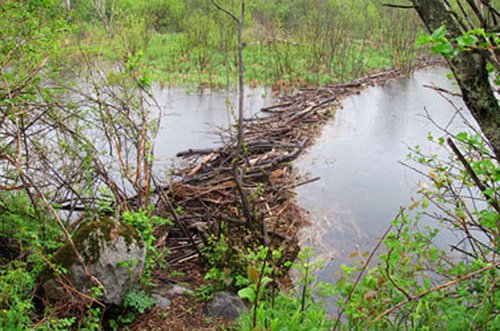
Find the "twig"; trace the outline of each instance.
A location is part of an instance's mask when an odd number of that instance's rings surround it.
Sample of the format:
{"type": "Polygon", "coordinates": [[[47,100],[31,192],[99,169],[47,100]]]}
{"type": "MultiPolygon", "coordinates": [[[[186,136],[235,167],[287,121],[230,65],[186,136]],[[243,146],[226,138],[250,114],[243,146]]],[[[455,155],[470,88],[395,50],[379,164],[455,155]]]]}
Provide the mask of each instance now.
{"type": "Polygon", "coordinates": [[[403,301],[398,304],[387,309],[379,315],[369,323],[365,330],[367,330],[373,325],[392,312],[398,309],[412,301],[415,301],[429,294],[457,284],[471,278],[484,272],[495,268],[500,265],[500,262],[497,261],[486,267],[484,267],[478,270],[456,279],[421,292],[403,301]]]}
{"type": "Polygon", "coordinates": [[[414,5],[404,5],[396,4],[384,3],[383,6],[386,7],[402,9],[414,9],[418,7],[414,5]]]}
{"type": "Polygon", "coordinates": [[[500,207],[497,200],[492,197],[488,192],[488,187],[480,180],[471,166],[462,154],[453,141],[449,138],[447,138],[447,143],[452,149],[454,153],[458,158],[477,186],[485,196],[491,204],[494,209],[500,214],[500,207]]]}

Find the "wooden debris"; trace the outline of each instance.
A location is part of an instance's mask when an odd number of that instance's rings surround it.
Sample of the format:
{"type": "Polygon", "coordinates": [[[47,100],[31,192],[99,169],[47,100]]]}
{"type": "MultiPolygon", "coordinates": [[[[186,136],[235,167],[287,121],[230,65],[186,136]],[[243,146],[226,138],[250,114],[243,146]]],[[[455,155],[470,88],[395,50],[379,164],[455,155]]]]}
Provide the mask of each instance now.
{"type": "MultiPolygon", "coordinates": [[[[210,236],[219,236],[222,228],[235,237],[235,241],[247,246],[262,243],[269,237],[281,241],[294,241],[298,230],[304,221],[303,214],[294,199],[294,188],[318,179],[301,179],[292,171],[291,164],[312,142],[344,97],[357,93],[368,86],[382,84],[388,80],[402,75],[394,69],[373,74],[350,83],[313,89],[303,89],[291,96],[284,97],[279,103],[261,109],[269,116],[257,116],[245,120],[244,135],[245,154],[239,165],[244,172],[244,189],[252,204],[255,219],[264,223],[255,225],[255,230],[249,234],[234,180],[232,169],[233,155],[236,143],[227,131],[222,139],[229,142],[224,146],[217,148],[179,152],[178,156],[189,160],[190,165],[177,171],[177,180],[164,184],[162,188],[174,205],[182,209],[180,214],[186,227],[194,233],[192,242],[207,242],[210,236]],[[267,230],[265,235],[260,234],[262,228],[267,230]]],[[[191,247],[182,246],[183,250],[171,255],[171,262],[182,261],[196,255],[196,250],[191,247]]],[[[171,230],[169,236],[172,247],[179,246],[178,237],[186,237],[185,231],[171,230]]]]}

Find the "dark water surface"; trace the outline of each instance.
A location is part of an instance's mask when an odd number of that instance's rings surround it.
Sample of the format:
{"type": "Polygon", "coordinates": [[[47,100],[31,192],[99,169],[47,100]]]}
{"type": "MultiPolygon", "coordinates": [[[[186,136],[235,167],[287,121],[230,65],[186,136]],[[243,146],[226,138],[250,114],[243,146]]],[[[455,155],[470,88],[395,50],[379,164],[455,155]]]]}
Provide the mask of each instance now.
{"type": "MultiPolygon", "coordinates": [[[[385,231],[401,206],[410,206],[410,196],[418,197],[417,188],[422,176],[397,162],[407,160],[408,147],[420,145],[422,149],[439,153],[444,152],[427,139],[428,132],[433,132],[435,137],[444,135],[426,116],[426,110],[435,122],[453,132],[468,130],[463,117],[472,121],[469,111],[462,111],[462,117],[446,100],[424,85],[436,85],[449,90],[457,91],[455,84],[447,78],[448,71],[443,68],[434,68],[418,72],[412,78],[392,81],[385,86],[369,88],[358,95],[347,98],[333,120],[326,126],[316,143],[296,164],[302,173],[321,177],[320,181],[299,188],[298,197],[301,206],[310,212],[311,226],[303,230],[301,245],[315,247],[319,257],[327,261],[327,267],[320,272],[319,279],[334,282],[341,264],[350,262],[349,256],[355,252],[363,253],[372,249],[377,241],[385,231]]],[[[459,107],[463,107],[461,100],[454,100],[459,107]]]]}

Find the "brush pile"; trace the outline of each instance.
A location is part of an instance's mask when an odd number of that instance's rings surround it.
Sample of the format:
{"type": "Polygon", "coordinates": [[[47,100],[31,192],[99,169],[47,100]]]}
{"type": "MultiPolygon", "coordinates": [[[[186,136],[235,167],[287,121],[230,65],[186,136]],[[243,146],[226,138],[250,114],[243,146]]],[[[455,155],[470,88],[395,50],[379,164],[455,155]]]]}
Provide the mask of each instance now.
{"type": "Polygon", "coordinates": [[[164,216],[175,217],[177,228],[170,231],[164,243],[173,253],[170,257],[170,263],[176,263],[194,259],[200,255],[199,245],[210,241],[211,236],[217,237],[224,233],[229,234],[236,245],[247,247],[274,242],[278,246],[287,242],[286,247],[295,245],[298,229],[306,221],[294,198],[294,188],[318,179],[302,179],[292,169],[291,163],[313,142],[323,124],[330,119],[342,98],[356,93],[368,86],[382,84],[388,80],[400,76],[397,70],[388,70],[371,75],[347,84],[311,89],[302,89],[293,95],[285,97],[277,104],[260,109],[269,116],[258,116],[245,120],[244,131],[244,154],[238,166],[243,171],[243,189],[251,206],[253,217],[251,225],[245,217],[244,207],[235,181],[234,162],[236,139],[230,132],[222,133],[222,140],[227,142],[224,146],[212,149],[190,150],[178,153],[178,157],[186,159],[189,165],[177,171],[177,179],[161,187],[164,205],[171,202],[174,206],[159,209],[166,211],[164,216]]]}

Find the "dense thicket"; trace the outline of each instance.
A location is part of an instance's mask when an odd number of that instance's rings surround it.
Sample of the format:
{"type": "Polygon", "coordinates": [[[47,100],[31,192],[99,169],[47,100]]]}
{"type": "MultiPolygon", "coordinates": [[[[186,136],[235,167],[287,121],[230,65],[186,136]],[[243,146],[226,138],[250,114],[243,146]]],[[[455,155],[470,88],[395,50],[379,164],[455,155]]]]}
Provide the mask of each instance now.
{"type": "MultiPolygon", "coordinates": [[[[415,37],[420,28],[418,17],[412,12],[402,12],[382,6],[383,1],[312,0],[272,1],[257,0],[249,2],[244,33],[248,83],[282,84],[293,83],[327,83],[343,81],[365,74],[368,70],[392,65],[409,68],[416,55],[414,44],[415,37]]],[[[98,21],[103,21],[108,26],[128,24],[134,26],[132,33],[138,36],[130,47],[133,51],[141,48],[160,79],[172,82],[214,84],[218,85],[234,83],[237,70],[236,37],[234,22],[225,15],[221,15],[209,1],[199,0],[181,1],[177,0],[132,1],[126,0],[74,0],[71,15],[82,29],[82,38],[87,42],[95,45],[100,35],[95,27],[98,21]]],[[[225,8],[237,12],[238,0],[219,1],[225,8]]]]}

